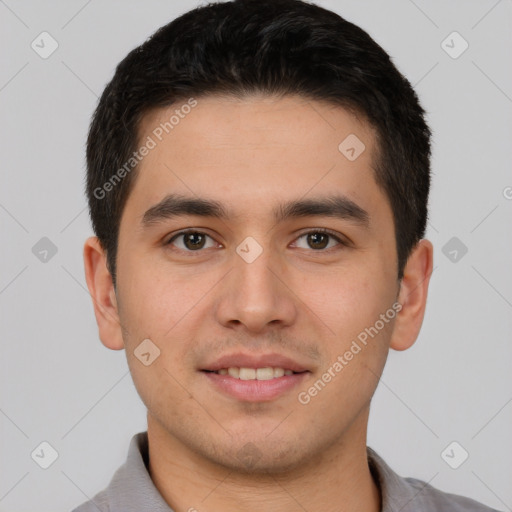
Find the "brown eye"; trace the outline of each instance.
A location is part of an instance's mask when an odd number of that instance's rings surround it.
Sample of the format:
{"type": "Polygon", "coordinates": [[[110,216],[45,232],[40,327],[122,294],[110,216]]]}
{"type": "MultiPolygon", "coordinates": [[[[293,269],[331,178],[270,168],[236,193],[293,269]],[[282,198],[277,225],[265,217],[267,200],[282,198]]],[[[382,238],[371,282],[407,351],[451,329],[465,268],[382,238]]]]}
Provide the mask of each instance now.
{"type": "Polygon", "coordinates": [[[315,230],[304,234],[298,237],[297,241],[304,239],[306,243],[302,245],[302,247],[295,242],[295,245],[297,245],[301,248],[308,249],[312,249],[316,251],[323,251],[327,249],[331,249],[337,245],[341,245],[342,246],[346,245],[339,237],[332,233],[328,231],[320,230],[315,230]]]}
{"type": "Polygon", "coordinates": [[[204,233],[196,231],[188,231],[179,233],[174,236],[168,241],[166,245],[170,245],[175,247],[180,250],[189,252],[198,251],[202,249],[214,246],[214,244],[210,244],[210,246],[206,247],[207,239],[213,240],[210,236],[204,233]]]}
{"type": "Polygon", "coordinates": [[[314,249],[325,249],[327,245],[329,240],[329,236],[324,233],[318,232],[307,234],[307,240],[309,245],[314,249]]]}
{"type": "Polygon", "coordinates": [[[199,233],[187,233],[183,236],[184,244],[187,248],[191,250],[195,250],[199,249],[203,247],[205,242],[205,238],[203,234],[199,233]]]}

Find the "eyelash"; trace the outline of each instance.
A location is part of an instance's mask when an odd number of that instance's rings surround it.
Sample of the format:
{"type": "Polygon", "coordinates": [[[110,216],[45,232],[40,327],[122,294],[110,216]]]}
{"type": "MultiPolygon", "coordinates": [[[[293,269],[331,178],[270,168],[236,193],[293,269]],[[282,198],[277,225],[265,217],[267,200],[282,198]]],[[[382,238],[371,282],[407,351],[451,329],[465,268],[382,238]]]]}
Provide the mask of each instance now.
{"type": "MultiPolygon", "coordinates": [[[[325,228],[316,228],[300,234],[296,239],[297,240],[301,238],[310,234],[318,233],[322,233],[328,235],[337,241],[340,245],[347,248],[349,244],[337,235],[337,233],[325,228]]],[[[173,235],[169,240],[164,243],[165,246],[171,246],[173,241],[181,236],[192,233],[204,235],[208,237],[213,239],[214,238],[204,232],[200,231],[196,229],[188,229],[179,232],[173,235]]],[[[180,252],[184,252],[190,254],[198,253],[199,254],[205,250],[199,249],[195,251],[182,249],[172,249],[175,251],[180,252]]],[[[332,247],[328,249],[316,249],[318,250],[311,249],[312,252],[320,253],[325,252],[329,252],[336,248],[332,247]]]]}

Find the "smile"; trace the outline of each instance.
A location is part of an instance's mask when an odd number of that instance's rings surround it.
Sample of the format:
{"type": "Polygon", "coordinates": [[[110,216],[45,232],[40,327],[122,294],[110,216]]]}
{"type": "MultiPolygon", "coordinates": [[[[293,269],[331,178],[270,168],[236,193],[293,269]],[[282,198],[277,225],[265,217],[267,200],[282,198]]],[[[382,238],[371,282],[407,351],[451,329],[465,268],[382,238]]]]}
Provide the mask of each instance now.
{"type": "Polygon", "coordinates": [[[214,372],[220,375],[228,375],[234,378],[247,381],[248,380],[258,380],[263,381],[290,375],[294,373],[300,373],[291,370],[278,367],[272,367],[252,368],[244,367],[231,367],[220,369],[214,372]]]}

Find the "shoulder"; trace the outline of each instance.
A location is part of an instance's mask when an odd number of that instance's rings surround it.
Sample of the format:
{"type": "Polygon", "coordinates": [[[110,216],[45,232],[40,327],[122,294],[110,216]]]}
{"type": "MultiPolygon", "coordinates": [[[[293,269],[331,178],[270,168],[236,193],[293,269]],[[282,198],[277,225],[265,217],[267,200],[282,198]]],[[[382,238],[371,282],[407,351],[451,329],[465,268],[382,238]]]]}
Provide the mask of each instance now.
{"type": "Polygon", "coordinates": [[[76,508],[71,511],[73,512],[111,512],[111,509],[109,505],[109,501],[107,491],[103,490],[97,494],[90,500],[82,504],[76,508]]]}
{"type": "Polygon", "coordinates": [[[403,478],[404,482],[409,485],[415,494],[416,510],[424,510],[429,512],[449,510],[451,512],[499,512],[494,509],[486,506],[472,499],[460,495],[444,492],[423,481],[413,478],[403,478]]]}
{"type": "Polygon", "coordinates": [[[71,512],[121,512],[149,510],[153,512],[173,512],[164,500],[153,483],[147,469],[148,455],[148,443],[147,432],[141,432],[132,436],[126,460],[123,465],[118,468],[107,487],[98,493],[91,499],[77,507],[71,512]]]}
{"type": "Polygon", "coordinates": [[[367,447],[368,462],[371,473],[379,487],[382,500],[382,512],[390,512],[395,511],[410,512],[499,512],[470,498],[442,491],[423,481],[412,477],[401,477],[371,448],[367,447]]]}

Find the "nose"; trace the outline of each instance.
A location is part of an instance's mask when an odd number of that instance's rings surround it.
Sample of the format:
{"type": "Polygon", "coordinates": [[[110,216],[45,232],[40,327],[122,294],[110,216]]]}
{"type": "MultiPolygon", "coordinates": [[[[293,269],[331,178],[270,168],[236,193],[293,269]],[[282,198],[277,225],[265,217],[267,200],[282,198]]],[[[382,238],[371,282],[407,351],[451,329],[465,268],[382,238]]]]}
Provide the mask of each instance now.
{"type": "Polygon", "coordinates": [[[216,316],[219,323],[230,328],[245,329],[253,333],[260,333],[265,330],[285,327],[293,324],[297,315],[297,298],[286,282],[287,273],[284,262],[281,261],[266,248],[254,261],[247,260],[235,253],[233,257],[234,268],[226,277],[220,289],[220,295],[216,305],[216,316]]]}

